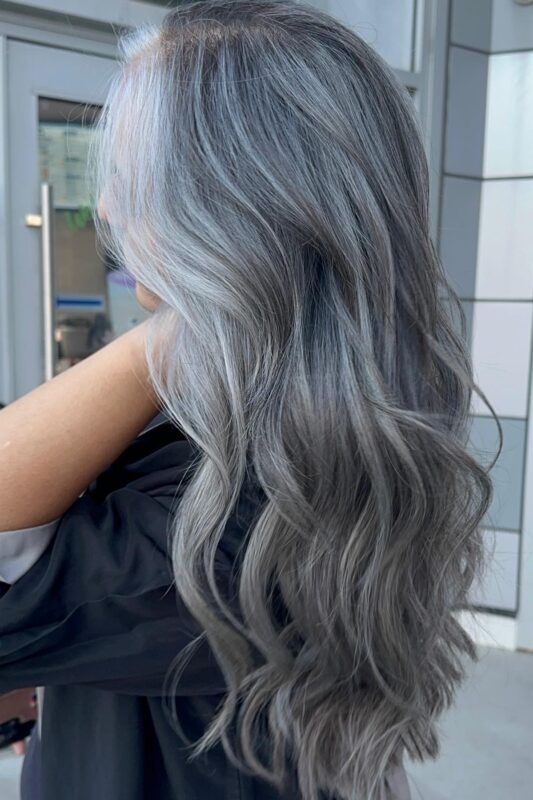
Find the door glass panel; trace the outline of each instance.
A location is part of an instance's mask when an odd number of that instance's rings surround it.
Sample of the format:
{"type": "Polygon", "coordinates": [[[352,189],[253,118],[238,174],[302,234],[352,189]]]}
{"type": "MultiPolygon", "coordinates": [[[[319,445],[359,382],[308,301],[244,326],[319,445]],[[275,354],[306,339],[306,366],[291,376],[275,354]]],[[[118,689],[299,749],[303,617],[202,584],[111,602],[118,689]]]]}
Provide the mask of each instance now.
{"type": "Polygon", "coordinates": [[[96,247],[95,227],[90,208],[86,171],[88,147],[101,107],[57,99],[41,97],[39,101],[39,147],[40,179],[52,184],[54,242],[53,259],[55,302],[55,330],[56,352],[54,373],[57,374],[86,357],[149,316],[136,300],[133,280],[121,265],[116,264],[100,244],[96,247]]]}

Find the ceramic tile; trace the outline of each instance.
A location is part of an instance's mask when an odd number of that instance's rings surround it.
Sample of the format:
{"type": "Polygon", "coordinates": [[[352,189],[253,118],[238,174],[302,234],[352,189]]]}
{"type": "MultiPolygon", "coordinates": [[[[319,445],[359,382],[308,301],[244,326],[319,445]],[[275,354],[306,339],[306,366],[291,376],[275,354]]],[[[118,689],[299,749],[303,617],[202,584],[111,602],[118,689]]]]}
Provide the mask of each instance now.
{"type": "Polygon", "coordinates": [[[458,295],[462,298],[473,298],[475,289],[477,253],[477,234],[480,209],[481,181],[472,179],[444,176],[440,233],[440,255],[448,277],[458,295]]]}
{"type": "Polygon", "coordinates": [[[515,611],[517,606],[517,595],[520,537],[519,533],[503,531],[484,530],[483,535],[488,556],[486,573],[472,587],[470,594],[470,602],[474,605],[483,606],[493,609],[499,609],[509,611],[515,611]]]}
{"type": "Polygon", "coordinates": [[[491,0],[492,10],[491,43],[490,51],[504,51],[528,49],[533,49],[533,6],[520,4],[509,0],[491,0]]]}
{"type": "MultiPolygon", "coordinates": [[[[512,531],[519,531],[521,526],[523,487],[523,479],[526,421],[497,416],[502,428],[503,444],[501,452],[489,475],[493,483],[493,497],[482,523],[482,527],[512,531]]],[[[496,456],[499,443],[498,428],[492,416],[474,416],[471,421],[468,449],[485,468],[489,467],[496,456]]]]}
{"type": "MultiPolygon", "coordinates": [[[[497,414],[512,417],[526,417],[528,396],[531,337],[531,327],[533,307],[530,302],[491,302],[477,301],[474,305],[472,351],[475,380],[494,408],[497,414]]],[[[475,394],[472,403],[472,413],[479,414],[490,413],[482,400],[475,394]]]]}
{"type": "Polygon", "coordinates": [[[533,179],[485,181],[482,184],[477,260],[476,283],[475,298],[500,299],[518,299],[533,300],[533,179]]]}
{"type": "Polygon", "coordinates": [[[489,60],[483,172],[483,177],[504,177],[533,176],[533,51],[506,54],[492,55],[489,60]]]}
{"type": "Polygon", "coordinates": [[[485,117],[488,63],[489,59],[487,55],[452,46],[449,50],[448,95],[445,136],[445,172],[463,176],[481,177],[483,165],[483,139],[485,131],[485,117]]]}

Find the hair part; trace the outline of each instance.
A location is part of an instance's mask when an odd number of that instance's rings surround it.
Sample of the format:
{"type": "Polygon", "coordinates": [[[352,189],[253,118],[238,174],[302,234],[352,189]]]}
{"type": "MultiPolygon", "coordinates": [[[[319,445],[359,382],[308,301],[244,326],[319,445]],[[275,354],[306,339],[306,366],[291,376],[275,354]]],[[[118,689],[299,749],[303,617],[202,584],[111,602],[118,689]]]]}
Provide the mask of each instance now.
{"type": "MultiPolygon", "coordinates": [[[[223,704],[191,754],[195,757],[220,741],[232,763],[280,788],[286,787],[291,763],[303,800],[319,800],[321,791],[345,800],[382,798],[389,770],[405,751],[414,759],[435,758],[440,750],[436,722],[465,676],[463,657],[477,658],[474,643],[456,619],[455,611],[468,605],[468,588],[485,567],[480,524],[493,496],[489,473],[467,449],[472,390],[488,401],[474,382],[463,309],[443,270],[428,230],[428,165],[413,103],[386,63],[357,34],[328,15],[302,3],[271,0],[208,0],[182,4],[167,14],[160,27],[144,26],[120,39],[121,69],[112,83],[89,160],[97,195],[104,194],[108,223],[95,219],[99,238],[134,277],[163,300],[148,322],[147,356],[152,382],[168,414],[197,445],[202,455],[182,495],[169,533],[176,590],[202,627],[228,684],[223,704]],[[243,540],[233,609],[217,579],[219,543],[245,485],[256,485],[260,500],[243,540]]],[[[177,654],[171,692],[179,696],[179,677],[194,646],[177,654]]]]}

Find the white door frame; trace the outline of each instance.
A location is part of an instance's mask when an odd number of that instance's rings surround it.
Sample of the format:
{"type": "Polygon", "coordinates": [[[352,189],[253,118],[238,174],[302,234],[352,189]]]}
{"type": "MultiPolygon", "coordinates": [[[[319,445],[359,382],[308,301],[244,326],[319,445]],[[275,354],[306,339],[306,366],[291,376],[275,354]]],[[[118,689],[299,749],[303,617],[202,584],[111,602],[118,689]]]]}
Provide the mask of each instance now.
{"type": "Polygon", "coordinates": [[[44,380],[43,369],[41,259],[40,230],[26,226],[25,215],[31,213],[40,213],[40,190],[38,136],[38,96],[62,98],[76,102],[102,104],[107,94],[109,82],[118,66],[113,58],[11,39],[4,36],[0,38],[1,71],[0,108],[2,123],[0,130],[1,177],[0,184],[0,401],[8,403],[35,387],[44,380]]]}

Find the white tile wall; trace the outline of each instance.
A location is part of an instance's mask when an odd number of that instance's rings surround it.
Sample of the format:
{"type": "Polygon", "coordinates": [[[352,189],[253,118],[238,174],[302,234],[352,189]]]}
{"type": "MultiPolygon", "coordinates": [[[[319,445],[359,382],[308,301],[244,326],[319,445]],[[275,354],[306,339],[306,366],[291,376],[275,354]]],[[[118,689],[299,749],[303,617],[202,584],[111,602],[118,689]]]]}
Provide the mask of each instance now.
{"type": "MultiPolygon", "coordinates": [[[[526,449],[526,432],[533,430],[529,405],[533,302],[533,5],[522,6],[510,0],[451,0],[450,33],[440,251],[448,276],[472,314],[471,346],[475,379],[497,413],[502,427],[503,449],[491,473],[495,492],[484,522],[487,548],[495,551],[483,584],[472,587],[475,604],[516,613],[518,584],[523,585],[517,621],[524,633],[519,641],[533,647],[531,583],[533,561],[527,516],[522,520],[522,498],[526,509],[533,493],[523,469],[532,458],[533,448],[526,449]],[[521,553],[522,581],[518,581],[521,537],[525,537],[521,553]],[[529,628],[523,620],[529,614],[529,628]]],[[[497,427],[489,409],[474,392],[472,399],[472,447],[479,460],[492,462],[497,446],[497,427]]],[[[488,620],[512,621],[488,613],[488,620]]]]}
{"type": "Polygon", "coordinates": [[[533,51],[491,55],[489,59],[485,129],[485,142],[483,164],[483,177],[504,177],[533,176],[533,51]]]}
{"type": "MultiPolygon", "coordinates": [[[[474,305],[472,345],[472,354],[475,377],[477,383],[486,395],[498,415],[523,418],[527,416],[527,409],[531,331],[533,308],[531,302],[485,302],[477,301],[474,305]]],[[[490,413],[478,395],[474,394],[472,400],[472,413],[483,414],[490,413]]]]}
{"type": "Polygon", "coordinates": [[[490,299],[514,299],[533,300],[533,178],[532,179],[482,181],[478,241],[475,297],[490,299]]]}

